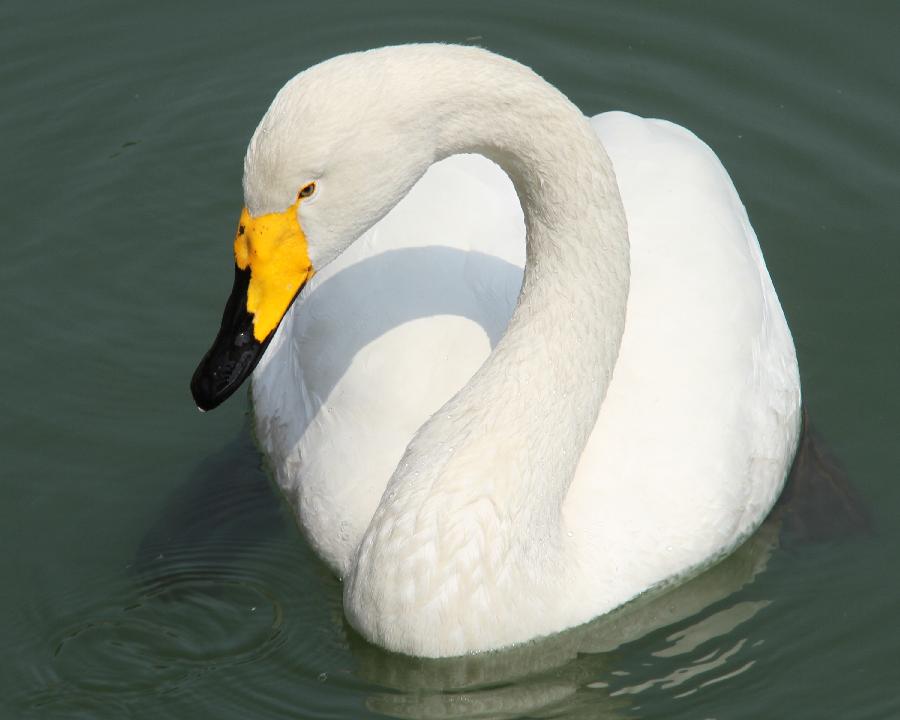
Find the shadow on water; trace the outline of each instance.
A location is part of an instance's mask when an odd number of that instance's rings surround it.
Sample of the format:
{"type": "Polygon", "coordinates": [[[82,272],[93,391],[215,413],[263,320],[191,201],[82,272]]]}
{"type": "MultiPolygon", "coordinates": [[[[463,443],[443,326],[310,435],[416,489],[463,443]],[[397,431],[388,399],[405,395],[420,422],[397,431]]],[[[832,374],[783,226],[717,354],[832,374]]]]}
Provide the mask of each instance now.
{"type": "Polygon", "coordinates": [[[214,573],[217,568],[227,569],[249,550],[283,534],[290,521],[263,468],[263,461],[254,443],[248,421],[239,433],[219,450],[201,461],[182,484],[168,497],[158,518],[143,536],[132,568],[145,586],[163,588],[188,572],[214,573]]]}
{"type": "Polygon", "coordinates": [[[788,548],[808,542],[821,542],[850,537],[863,533],[872,534],[874,530],[870,514],[843,467],[811,423],[807,413],[804,409],[802,436],[788,481],[772,513],[782,518],[781,545],[788,548]]]}

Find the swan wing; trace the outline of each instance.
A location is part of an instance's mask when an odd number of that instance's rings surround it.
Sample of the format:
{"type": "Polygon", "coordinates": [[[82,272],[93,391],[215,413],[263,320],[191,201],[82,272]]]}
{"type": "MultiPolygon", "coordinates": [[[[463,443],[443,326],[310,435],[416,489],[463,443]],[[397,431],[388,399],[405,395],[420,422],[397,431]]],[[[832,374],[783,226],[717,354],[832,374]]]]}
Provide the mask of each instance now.
{"type": "Polygon", "coordinates": [[[599,115],[591,121],[613,161],[627,217],[631,247],[631,282],[624,337],[610,387],[565,504],[566,523],[588,569],[586,581],[607,596],[611,591],[620,602],[669,578],[706,563],[732,549],[760,524],[778,496],[788,471],[801,424],[799,379],[793,342],[747,215],[728,175],[714,153],[692,133],[672,123],[616,112],[599,115]]]}

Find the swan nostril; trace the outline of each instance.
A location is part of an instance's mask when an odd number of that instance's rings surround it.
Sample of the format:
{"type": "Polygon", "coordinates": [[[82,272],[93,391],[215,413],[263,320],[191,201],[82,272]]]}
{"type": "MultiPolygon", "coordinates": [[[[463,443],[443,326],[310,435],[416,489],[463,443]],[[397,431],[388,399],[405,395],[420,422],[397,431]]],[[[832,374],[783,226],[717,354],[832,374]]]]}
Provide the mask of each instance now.
{"type": "Polygon", "coordinates": [[[240,236],[244,234],[245,230],[245,228],[243,224],[240,224],[239,227],[238,232],[238,236],[240,236]]]}

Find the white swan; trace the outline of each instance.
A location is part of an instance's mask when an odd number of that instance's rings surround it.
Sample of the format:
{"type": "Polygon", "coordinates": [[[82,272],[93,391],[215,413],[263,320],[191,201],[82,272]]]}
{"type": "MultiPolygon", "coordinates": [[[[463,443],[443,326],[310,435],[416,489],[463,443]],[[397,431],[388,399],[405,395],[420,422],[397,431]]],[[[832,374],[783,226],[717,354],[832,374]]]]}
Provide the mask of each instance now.
{"type": "Polygon", "coordinates": [[[387,48],[333,58],[296,76],[280,91],[252,138],[244,165],[245,206],[235,243],[235,287],[219,335],[191,382],[198,406],[215,407],[254,369],[253,398],[259,439],[313,546],[345,580],[344,605],[348,620],[369,640],[396,651],[424,656],[448,656],[503,647],[583,623],[654,587],[694,572],[732,550],[760,524],[780,492],[796,446],[800,424],[800,383],[792,339],[742,204],[716,156],[690,132],[666,122],[612,112],[587,120],[564,96],[523,65],[472,47],[422,45],[387,48]]]}

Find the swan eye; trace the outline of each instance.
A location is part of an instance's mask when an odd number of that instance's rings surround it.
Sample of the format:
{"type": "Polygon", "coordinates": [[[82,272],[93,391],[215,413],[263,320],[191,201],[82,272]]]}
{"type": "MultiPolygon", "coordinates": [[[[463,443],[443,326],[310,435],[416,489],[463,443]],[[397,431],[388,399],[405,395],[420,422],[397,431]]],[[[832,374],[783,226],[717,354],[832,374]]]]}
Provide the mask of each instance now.
{"type": "Polygon", "coordinates": [[[298,193],[297,198],[298,200],[310,197],[315,193],[316,189],[316,182],[311,182],[304,186],[298,193]]]}

